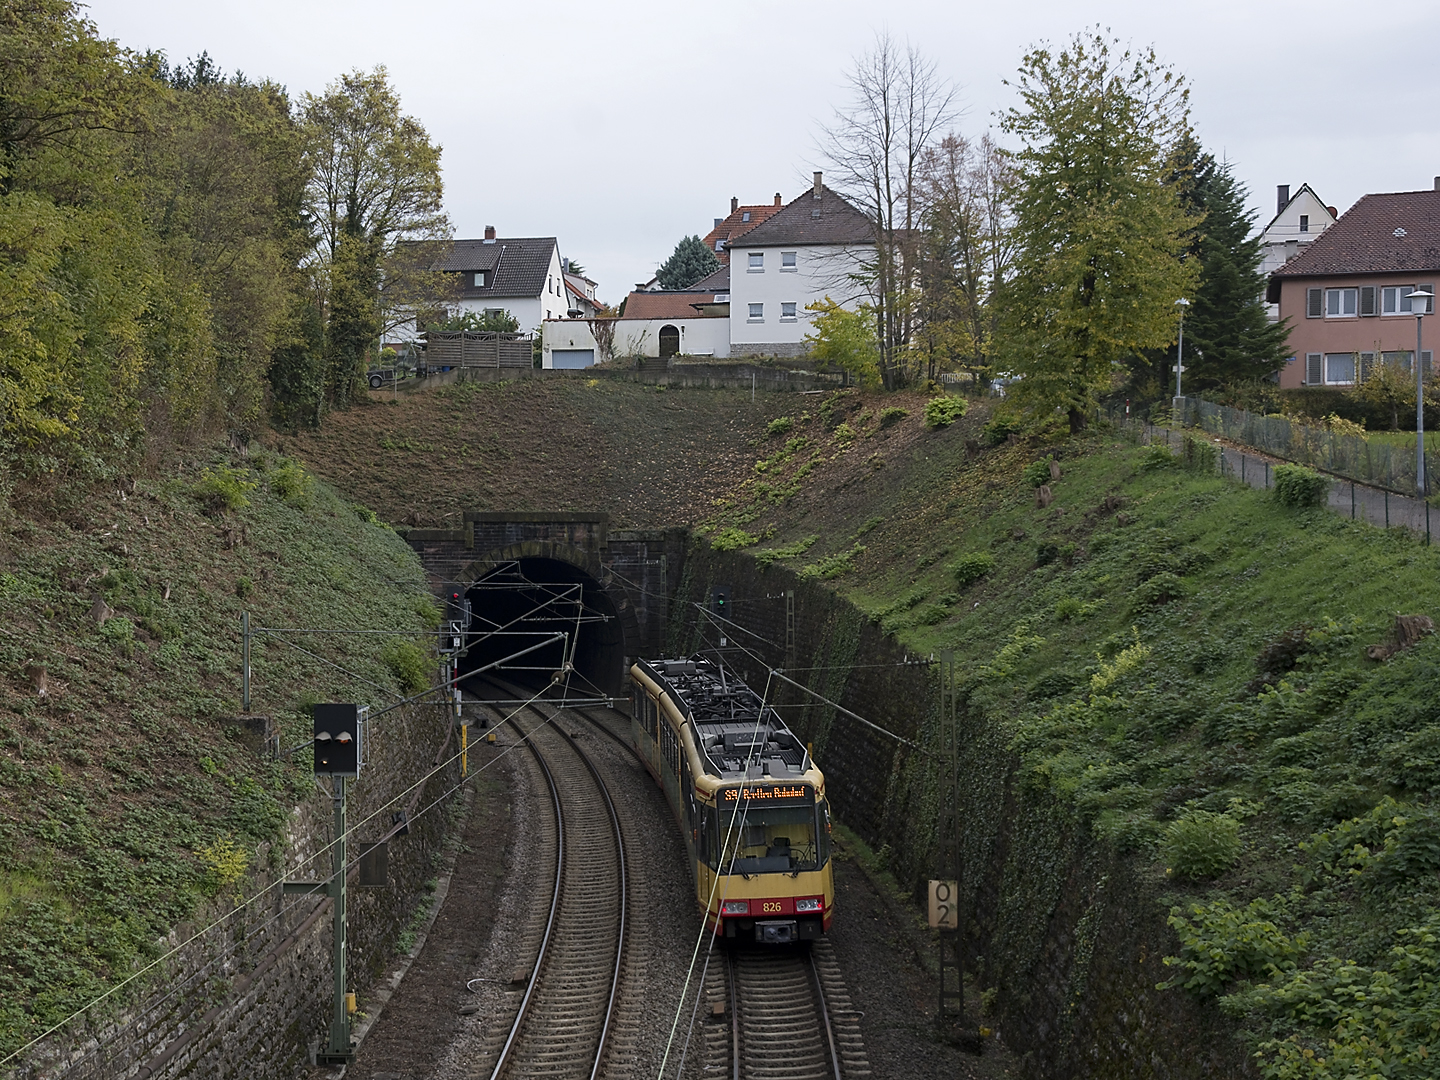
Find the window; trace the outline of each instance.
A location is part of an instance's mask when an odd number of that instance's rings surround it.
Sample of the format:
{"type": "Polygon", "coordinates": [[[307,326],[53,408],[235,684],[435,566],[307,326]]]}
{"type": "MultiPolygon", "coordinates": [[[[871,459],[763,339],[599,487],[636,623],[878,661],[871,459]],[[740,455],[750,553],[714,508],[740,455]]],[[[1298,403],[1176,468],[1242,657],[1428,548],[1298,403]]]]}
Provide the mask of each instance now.
{"type": "Polygon", "coordinates": [[[763,272],[764,266],[764,256],[763,252],[750,252],[748,256],[748,272],[763,272]]]}
{"type": "Polygon", "coordinates": [[[474,286],[478,288],[484,288],[486,284],[486,271],[479,271],[474,273],[474,286]]]}
{"type": "Polygon", "coordinates": [[[1325,355],[1325,384],[1330,385],[1349,385],[1355,383],[1355,353],[1331,353],[1325,355]]]}
{"type": "Polygon", "coordinates": [[[781,321],[795,321],[797,317],[796,312],[797,306],[797,302],[782,302],[781,321]]]}
{"type": "MultiPolygon", "coordinates": [[[[1387,365],[1394,365],[1407,375],[1412,372],[1413,350],[1405,350],[1403,351],[1389,351],[1382,353],[1382,360],[1387,365]]],[[[1422,372],[1427,378],[1431,375],[1432,354],[1431,350],[1422,350],[1421,355],[1422,372]]]]}
{"type": "Polygon", "coordinates": [[[797,271],[797,252],[781,252],[782,260],[781,271],[797,271]]]}
{"type": "Polygon", "coordinates": [[[748,321],[755,322],[759,322],[763,321],[763,303],[750,303],[748,307],[749,315],[748,321]]]}
{"type": "MultiPolygon", "coordinates": [[[[1409,296],[1418,288],[1433,294],[1435,289],[1430,285],[1405,285],[1382,288],[1382,314],[1386,315],[1413,314],[1412,306],[1409,296]]],[[[1434,314],[1433,298],[1427,304],[1426,314],[1434,314]]]]}
{"type": "Polygon", "coordinates": [[[1353,317],[1357,315],[1358,289],[1354,288],[1325,289],[1325,314],[1327,318],[1334,317],[1353,317]]]}
{"type": "Polygon", "coordinates": [[[714,248],[717,253],[723,251],[724,243],[724,238],[715,240],[714,248]]]}
{"type": "Polygon", "coordinates": [[[750,211],[746,211],[742,213],[742,222],[749,222],[751,217],[750,211]]]}
{"type": "Polygon", "coordinates": [[[1304,233],[1308,233],[1309,229],[1309,215],[1300,215],[1299,222],[1299,232],[1304,233]]]}

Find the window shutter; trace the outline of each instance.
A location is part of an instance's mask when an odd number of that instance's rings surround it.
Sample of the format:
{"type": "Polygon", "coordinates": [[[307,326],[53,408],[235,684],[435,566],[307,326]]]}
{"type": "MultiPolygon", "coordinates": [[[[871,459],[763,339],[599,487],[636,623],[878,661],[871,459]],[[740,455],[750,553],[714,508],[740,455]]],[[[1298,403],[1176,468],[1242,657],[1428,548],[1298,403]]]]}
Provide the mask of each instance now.
{"type": "MultiPolygon", "coordinates": [[[[1306,381],[1307,385],[1322,385],[1322,366],[1323,354],[1317,353],[1306,353],[1307,368],[1306,381]]],[[[1311,290],[1314,292],[1319,290],[1311,290]]]]}
{"type": "Polygon", "coordinates": [[[1423,350],[1421,353],[1421,365],[1423,374],[1428,378],[1432,372],[1432,359],[1433,355],[1431,350],[1423,350]]]}
{"type": "Polygon", "coordinates": [[[1359,294],[1359,316],[1375,316],[1377,312],[1376,294],[1377,290],[1375,286],[1361,286],[1359,294]]]}
{"type": "Polygon", "coordinates": [[[1324,316],[1324,296],[1323,289],[1310,287],[1307,291],[1307,318],[1319,318],[1324,316]]]}
{"type": "Polygon", "coordinates": [[[1373,352],[1364,352],[1359,354],[1360,358],[1359,375],[1359,381],[1362,383],[1369,379],[1373,371],[1375,355],[1373,352]]]}
{"type": "Polygon", "coordinates": [[[1434,314],[1435,310],[1434,302],[1435,288],[1434,284],[1420,284],[1416,288],[1430,293],[1432,298],[1427,303],[1427,308],[1425,314],[1434,314]]]}

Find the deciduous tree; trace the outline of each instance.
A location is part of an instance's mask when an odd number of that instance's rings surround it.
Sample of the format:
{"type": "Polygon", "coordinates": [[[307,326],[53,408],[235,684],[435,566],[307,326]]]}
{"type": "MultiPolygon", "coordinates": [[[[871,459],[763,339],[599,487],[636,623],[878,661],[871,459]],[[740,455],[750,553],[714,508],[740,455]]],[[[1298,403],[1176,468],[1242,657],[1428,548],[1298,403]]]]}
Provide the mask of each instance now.
{"type": "Polygon", "coordinates": [[[1044,44],[1027,52],[1015,83],[1023,106],[1006,111],[1001,127],[1018,137],[1014,274],[1003,290],[999,349],[1002,365],[1022,377],[1012,390],[1017,400],[1036,410],[1064,409],[1073,431],[1082,430],[1098,396],[1127,357],[1174,342],[1177,328],[1175,299],[1194,295],[1199,273],[1194,261],[1182,259],[1188,231],[1193,225],[1164,174],[1173,149],[1188,130],[1188,93],[1183,79],[1148,49],[1133,52],[1097,32],[1076,36],[1058,53],[1044,44]]]}

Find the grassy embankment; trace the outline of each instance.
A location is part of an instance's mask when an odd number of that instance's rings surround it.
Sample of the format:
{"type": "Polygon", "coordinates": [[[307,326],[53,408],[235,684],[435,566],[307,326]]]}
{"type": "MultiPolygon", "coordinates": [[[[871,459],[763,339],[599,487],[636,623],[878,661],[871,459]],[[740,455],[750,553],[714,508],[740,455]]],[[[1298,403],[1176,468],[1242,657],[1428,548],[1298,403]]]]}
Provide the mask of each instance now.
{"type": "Polygon", "coordinates": [[[1431,805],[1440,782],[1440,645],[1432,635],[1379,661],[1366,648],[1394,646],[1395,616],[1440,611],[1440,554],[1402,531],[1388,533],[1320,510],[1285,508],[1270,494],[1185,470],[1157,448],[1143,448],[1103,431],[1074,439],[1056,433],[969,456],[962,439],[980,440],[983,409],[956,427],[924,433],[915,407],[885,437],[876,402],[838,398],[814,414],[779,423],[747,480],[708,523],[713,543],[746,549],[825,579],[919,653],[953,648],[964,665],[969,714],[1003,733],[1021,762],[1023,785],[1036,798],[1052,797],[1074,818],[1136,861],[1174,910],[1173,992],[1215,998],[1243,1029],[1268,1076],[1421,1075],[1440,1033],[1440,878],[1440,812],[1431,805]],[[1051,453],[1062,468],[1051,507],[1040,509],[1024,474],[1051,453]]]}
{"type": "Polygon", "coordinates": [[[246,747],[232,718],[239,712],[240,610],[248,608],[259,626],[395,628],[416,637],[307,639],[303,645],[343,665],[353,677],[273,640],[256,639],[252,709],[281,719],[287,748],[309,739],[303,707],[318,700],[393,701],[386,689],[424,684],[432,671],[418,636],[436,620],[417,561],[396,534],[285,459],[263,453],[241,460],[218,454],[187,464],[177,478],[33,507],[0,511],[0,670],[0,894],[0,1057],[128,975],[175,926],[216,898],[240,890],[252,865],[285,865],[277,839],[293,805],[314,795],[308,751],[276,763],[246,747]]]}

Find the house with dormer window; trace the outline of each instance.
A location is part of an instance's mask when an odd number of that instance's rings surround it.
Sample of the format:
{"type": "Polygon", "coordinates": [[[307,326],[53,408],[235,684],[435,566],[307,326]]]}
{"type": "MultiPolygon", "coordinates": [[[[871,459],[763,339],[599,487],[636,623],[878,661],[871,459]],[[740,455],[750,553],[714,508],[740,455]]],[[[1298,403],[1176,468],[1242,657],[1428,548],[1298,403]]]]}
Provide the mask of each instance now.
{"type": "MultiPolygon", "coordinates": [[[[1288,322],[1292,357],[1280,374],[1280,387],[1346,387],[1363,381],[1376,362],[1395,363],[1413,371],[1416,325],[1409,294],[1418,290],[1433,294],[1440,277],[1440,179],[1433,190],[1365,195],[1299,255],[1271,274],[1266,300],[1279,305],[1280,317],[1288,322]]],[[[1430,370],[1433,349],[1421,351],[1422,370],[1430,370]]],[[[1433,301],[1429,300],[1425,314],[1434,314],[1433,301]]]]}

